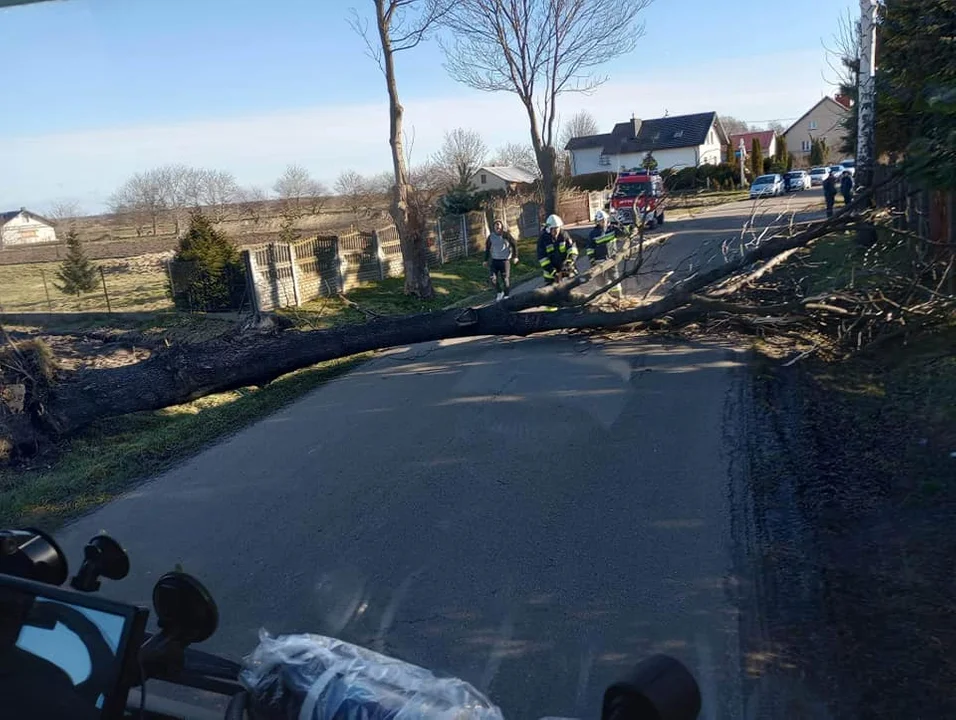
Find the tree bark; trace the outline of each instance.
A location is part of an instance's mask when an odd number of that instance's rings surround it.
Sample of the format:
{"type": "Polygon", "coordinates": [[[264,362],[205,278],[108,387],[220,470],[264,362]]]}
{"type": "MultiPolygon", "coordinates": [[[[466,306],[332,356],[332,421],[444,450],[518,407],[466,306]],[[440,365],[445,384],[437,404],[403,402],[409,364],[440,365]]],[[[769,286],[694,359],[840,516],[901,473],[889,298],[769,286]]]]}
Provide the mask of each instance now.
{"type": "MultiPolygon", "coordinates": [[[[401,317],[380,318],[360,325],[313,331],[240,332],[216,340],[159,351],[149,359],[133,365],[61,373],[52,383],[6,377],[4,382],[28,385],[25,407],[37,438],[69,435],[100,419],[140,411],[154,410],[194,400],[205,395],[268,382],[280,376],[317,363],[378,349],[451,338],[487,335],[523,336],[562,329],[609,328],[656,320],[696,302],[698,307],[707,303],[696,294],[739,271],[852,224],[849,214],[843,214],[829,221],[813,224],[794,236],[773,238],[747,253],[710,270],[689,277],[657,301],[619,312],[603,312],[574,307],[544,312],[526,311],[544,305],[581,303],[593,295],[575,293],[587,276],[512,296],[503,302],[477,308],[455,309],[401,317]]],[[[22,448],[32,444],[24,441],[24,415],[3,414],[0,406],[0,446],[5,442],[22,448]]],[[[595,277],[604,269],[601,264],[595,268],[595,277]]],[[[730,305],[711,306],[726,311],[730,305]]]]}
{"type": "Polygon", "coordinates": [[[395,181],[390,212],[399,236],[403,259],[405,281],[404,292],[424,299],[431,298],[434,294],[428,267],[423,218],[418,217],[409,204],[409,195],[413,190],[410,186],[403,139],[403,122],[404,110],[399,97],[395,72],[394,55],[390,32],[391,13],[386,9],[386,0],[375,0],[377,25],[382,49],[382,60],[389,98],[390,116],[390,141],[395,181]]]}

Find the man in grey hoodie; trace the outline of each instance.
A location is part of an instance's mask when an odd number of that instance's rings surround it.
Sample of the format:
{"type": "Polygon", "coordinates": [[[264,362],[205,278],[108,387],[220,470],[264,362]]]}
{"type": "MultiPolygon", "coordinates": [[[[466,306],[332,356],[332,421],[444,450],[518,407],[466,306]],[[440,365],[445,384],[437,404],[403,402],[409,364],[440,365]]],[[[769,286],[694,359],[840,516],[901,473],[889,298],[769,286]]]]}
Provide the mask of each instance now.
{"type": "Polygon", "coordinates": [[[502,220],[495,220],[493,230],[486,240],[484,266],[490,266],[491,274],[490,279],[497,289],[496,302],[510,295],[510,265],[518,263],[517,246],[513,236],[505,229],[502,220]]]}

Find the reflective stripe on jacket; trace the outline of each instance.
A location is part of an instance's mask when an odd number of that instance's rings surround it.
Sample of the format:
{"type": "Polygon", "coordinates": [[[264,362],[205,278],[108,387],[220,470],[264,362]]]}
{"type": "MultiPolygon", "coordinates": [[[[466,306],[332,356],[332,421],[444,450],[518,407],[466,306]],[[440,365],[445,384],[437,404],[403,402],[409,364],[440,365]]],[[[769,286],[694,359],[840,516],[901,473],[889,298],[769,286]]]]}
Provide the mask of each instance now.
{"type": "Polygon", "coordinates": [[[568,259],[577,258],[578,250],[571,236],[566,231],[561,230],[557,237],[553,237],[546,228],[539,237],[537,244],[537,257],[540,265],[546,274],[550,271],[552,276],[555,271],[560,270],[568,259]]]}

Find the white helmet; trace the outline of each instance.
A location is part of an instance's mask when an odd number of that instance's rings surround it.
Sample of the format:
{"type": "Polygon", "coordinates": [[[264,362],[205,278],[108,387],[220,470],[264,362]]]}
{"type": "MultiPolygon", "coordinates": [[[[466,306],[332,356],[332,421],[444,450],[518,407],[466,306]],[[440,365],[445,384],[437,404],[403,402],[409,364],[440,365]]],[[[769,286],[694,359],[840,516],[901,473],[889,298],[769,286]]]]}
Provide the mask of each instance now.
{"type": "Polygon", "coordinates": [[[604,221],[609,219],[608,215],[602,210],[598,210],[594,216],[594,223],[600,223],[604,221]]]}
{"type": "Polygon", "coordinates": [[[555,228],[559,228],[563,227],[564,223],[560,216],[553,214],[548,216],[545,222],[545,227],[549,229],[555,228]]]}

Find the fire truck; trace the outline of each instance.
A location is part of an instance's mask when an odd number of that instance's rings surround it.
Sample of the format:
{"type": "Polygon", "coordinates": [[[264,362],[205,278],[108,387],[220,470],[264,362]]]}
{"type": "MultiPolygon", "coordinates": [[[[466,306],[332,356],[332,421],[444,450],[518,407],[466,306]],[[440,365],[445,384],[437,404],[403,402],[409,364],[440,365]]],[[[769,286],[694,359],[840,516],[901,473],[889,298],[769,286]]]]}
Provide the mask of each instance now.
{"type": "Polygon", "coordinates": [[[660,174],[641,169],[620,172],[613,188],[608,208],[622,223],[638,225],[642,218],[647,229],[660,226],[664,223],[663,182],[660,174]]]}

